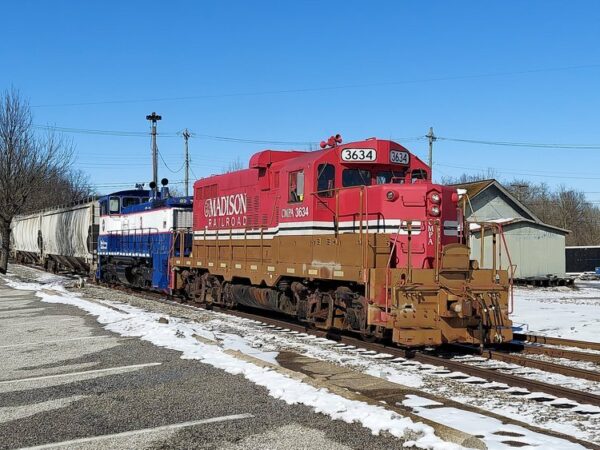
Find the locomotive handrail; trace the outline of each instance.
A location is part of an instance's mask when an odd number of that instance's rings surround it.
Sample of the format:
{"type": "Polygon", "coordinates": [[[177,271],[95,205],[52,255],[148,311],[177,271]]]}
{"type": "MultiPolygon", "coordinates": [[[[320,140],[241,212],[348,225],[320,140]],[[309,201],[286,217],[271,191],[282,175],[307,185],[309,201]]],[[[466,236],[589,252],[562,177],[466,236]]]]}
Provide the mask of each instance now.
{"type": "Polygon", "coordinates": [[[133,244],[134,253],[137,249],[137,253],[142,253],[142,238],[145,238],[148,244],[148,251],[152,254],[150,234],[153,234],[149,231],[156,231],[158,234],[158,228],[152,227],[145,228],[136,228],[124,230],[109,230],[108,235],[112,237],[120,236],[124,238],[119,242],[119,250],[122,250],[124,246],[124,239],[127,238],[131,238],[133,231],[133,242],[130,240],[126,243],[133,244]],[[136,239],[139,237],[141,239],[136,239]]]}
{"type": "Polygon", "coordinates": [[[469,224],[473,224],[479,226],[479,230],[470,230],[471,234],[478,231],[480,232],[480,257],[479,266],[483,269],[485,242],[485,232],[486,228],[492,231],[492,267],[494,279],[496,278],[498,269],[502,267],[501,256],[501,250],[503,244],[508,261],[510,294],[509,309],[509,314],[512,314],[514,310],[514,278],[516,271],[516,265],[512,263],[508,246],[506,240],[502,224],[498,222],[481,222],[469,222],[469,224]],[[500,234],[502,245],[497,247],[496,234],[500,234]],[[498,252],[500,261],[497,265],[496,256],[498,252]]]}

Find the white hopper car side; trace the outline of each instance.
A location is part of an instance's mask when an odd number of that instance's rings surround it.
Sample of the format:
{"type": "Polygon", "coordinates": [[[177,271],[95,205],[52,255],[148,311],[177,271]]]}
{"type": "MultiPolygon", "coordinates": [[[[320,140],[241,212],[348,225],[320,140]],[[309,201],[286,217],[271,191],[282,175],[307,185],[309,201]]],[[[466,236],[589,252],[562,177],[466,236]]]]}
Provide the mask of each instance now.
{"type": "Polygon", "coordinates": [[[62,268],[66,268],[80,272],[89,272],[95,270],[99,210],[97,201],[91,201],[71,206],[52,209],[28,215],[20,216],[14,218],[11,225],[11,236],[13,257],[17,262],[30,263],[42,265],[48,270],[55,272],[62,268]]]}

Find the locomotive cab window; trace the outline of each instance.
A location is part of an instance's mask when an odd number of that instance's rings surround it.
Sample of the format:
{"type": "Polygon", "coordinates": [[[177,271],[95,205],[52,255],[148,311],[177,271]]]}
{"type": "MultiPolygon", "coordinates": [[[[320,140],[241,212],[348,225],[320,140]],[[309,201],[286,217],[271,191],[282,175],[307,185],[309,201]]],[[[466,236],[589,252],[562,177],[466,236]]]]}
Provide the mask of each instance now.
{"type": "Polygon", "coordinates": [[[366,186],[371,185],[371,175],[368,170],[360,169],[345,169],[342,173],[342,187],[362,186],[366,186]]]}
{"type": "Polygon", "coordinates": [[[417,180],[426,180],[427,178],[427,173],[425,170],[421,169],[416,169],[411,172],[411,183],[413,183],[417,180]]]}
{"type": "Polygon", "coordinates": [[[125,208],[134,205],[138,205],[140,202],[140,198],[138,197],[124,197],[123,200],[123,208],[125,208]]]}
{"type": "Polygon", "coordinates": [[[334,196],[335,180],[335,167],[330,164],[319,164],[317,170],[317,192],[320,197],[326,197],[330,198],[334,196]]]}
{"type": "Polygon", "coordinates": [[[405,180],[405,171],[399,171],[389,170],[387,171],[381,171],[377,173],[376,178],[376,184],[389,184],[391,183],[396,184],[404,184],[405,180]]]}
{"type": "Polygon", "coordinates": [[[107,215],[108,213],[108,201],[106,200],[102,200],[100,203],[100,215],[107,215]]]}
{"type": "Polygon", "coordinates": [[[110,197],[109,204],[109,213],[112,214],[119,214],[120,212],[120,198],[118,197],[110,197]]]}
{"type": "Polygon", "coordinates": [[[288,202],[302,202],[304,198],[304,174],[302,169],[298,171],[290,172],[289,175],[289,197],[288,202]]]}

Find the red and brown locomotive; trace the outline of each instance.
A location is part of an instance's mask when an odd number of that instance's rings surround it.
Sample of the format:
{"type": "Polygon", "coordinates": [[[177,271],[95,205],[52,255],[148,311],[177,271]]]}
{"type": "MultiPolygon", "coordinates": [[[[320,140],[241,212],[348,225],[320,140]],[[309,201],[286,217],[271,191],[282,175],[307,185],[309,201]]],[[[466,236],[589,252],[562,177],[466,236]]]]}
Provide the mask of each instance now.
{"type": "Polygon", "coordinates": [[[374,138],[345,144],[336,135],[318,151],[262,151],[252,156],[248,169],[197,180],[194,185],[193,230],[178,232],[171,258],[171,288],[197,301],[231,306],[242,305],[285,313],[320,328],[355,331],[366,338],[388,337],[401,346],[430,346],[456,342],[481,344],[506,342],[512,339],[511,323],[508,317],[509,278],[506,271],[480,268],[469,257],[468,239],[456,189],[432,183],[428,166],[398,143],[374,138]]]}

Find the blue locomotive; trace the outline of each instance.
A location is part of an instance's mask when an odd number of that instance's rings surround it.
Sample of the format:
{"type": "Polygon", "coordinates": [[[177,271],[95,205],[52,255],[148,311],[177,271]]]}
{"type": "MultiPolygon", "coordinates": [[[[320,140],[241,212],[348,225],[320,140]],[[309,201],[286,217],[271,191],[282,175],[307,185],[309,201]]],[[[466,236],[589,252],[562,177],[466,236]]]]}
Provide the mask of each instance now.
{"type": "Polygon", "coordinates": [[[171,197],[167,186],[168,181],[163,179],[160,191],[151,183],[151,190],[128,190],[116,192],[99,198],[99,223],[96,278],[105,282],[123,284],[141,288],[148,288],[167,291],[169,286],[169,257],[174,247],[175,231],[192,228],[192,197],[171,197]]]}

